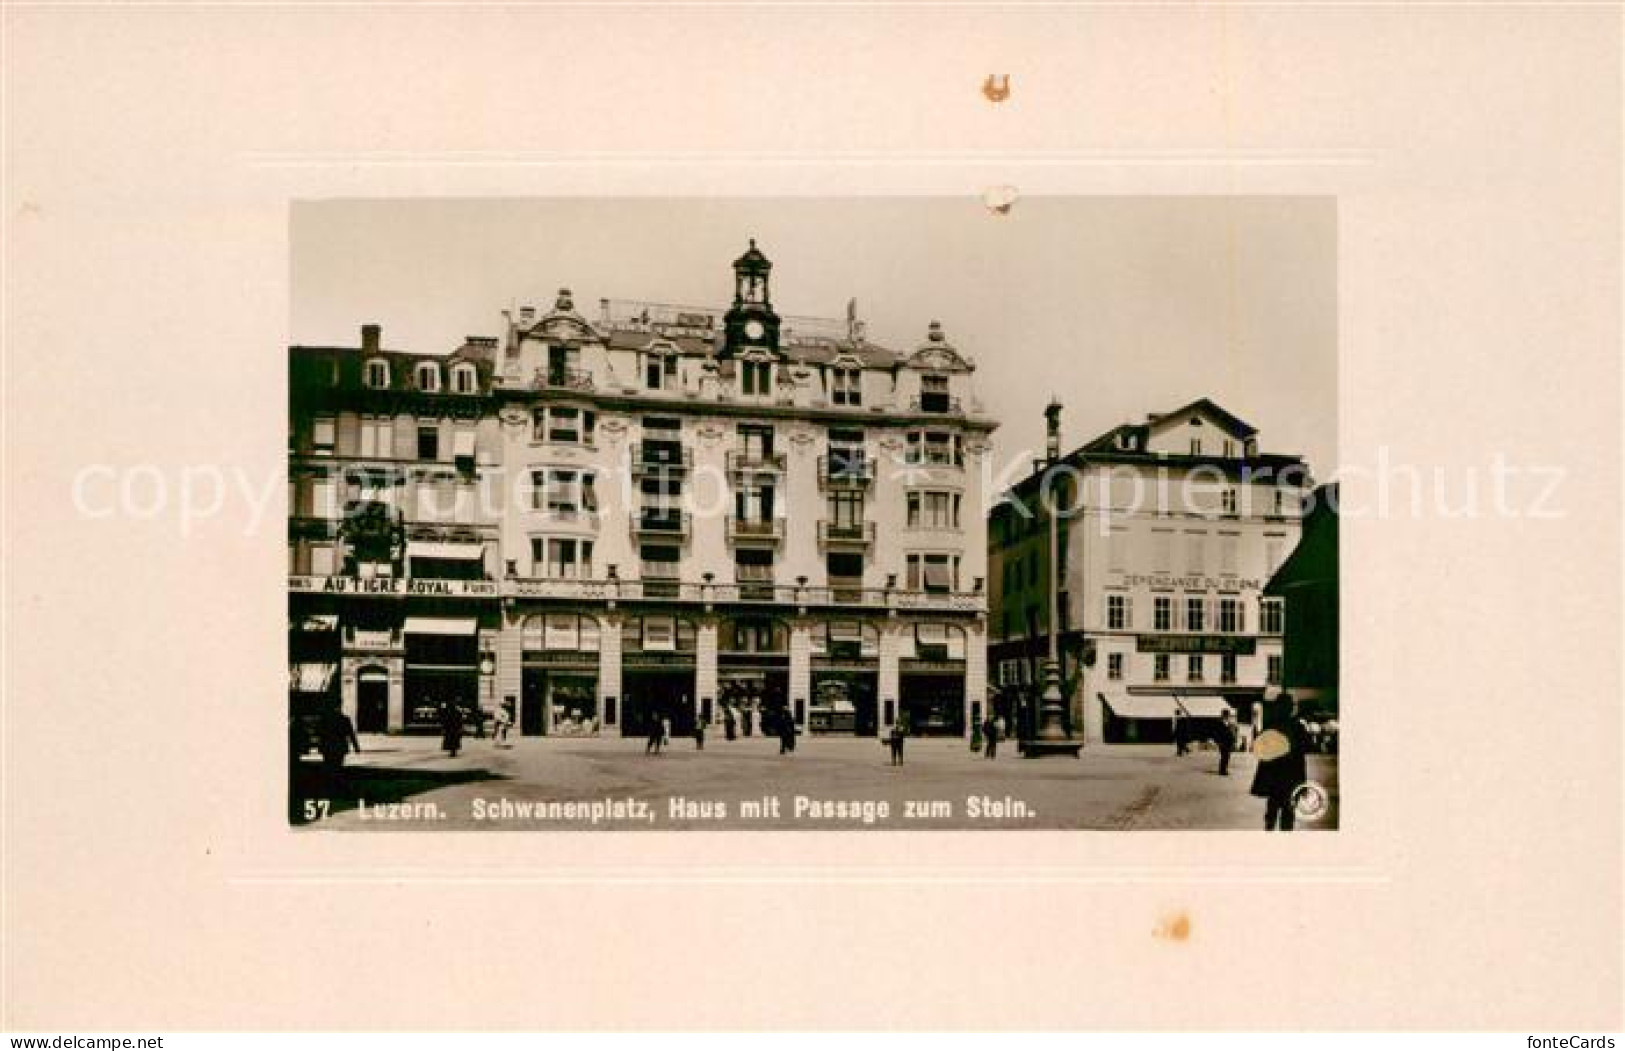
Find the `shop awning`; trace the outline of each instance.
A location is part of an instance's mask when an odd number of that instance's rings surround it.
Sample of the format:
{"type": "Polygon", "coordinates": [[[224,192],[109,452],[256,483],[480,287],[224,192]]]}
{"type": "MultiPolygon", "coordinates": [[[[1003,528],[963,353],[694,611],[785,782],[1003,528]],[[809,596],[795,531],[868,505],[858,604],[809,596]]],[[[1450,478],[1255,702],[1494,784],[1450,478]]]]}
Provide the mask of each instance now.
{"type": "Polygon", "coordinates": [[[303,662],[290,665],[290,691],[300,693],[323,693],[328,690],[337,668],[335,663],[303,662]]]}
{"type": "Polygon", "coordinates": [[[1176,708],[1190,718],[1219,718],[1230,707],[1223,697],[1209,695],[1192,695],[1176,698],[1170,694],[1130,695],[1126,694],[1099,695],[1119,718],[1168,720],[1173,718],[1176,708]]]}
{"type": "Polygon", "coordinates": [[[479,543],[443,543],[420,541],[410,541],[407,546],[407,554],[409,558],[457,560],[478,560],[484,557],[484,545],[479,543]]]}
{"type": "Polygon", "coordinates": [[[950,587],[949,567],[941,564],[927,563],[924,567],[924,585],[928,588],[937,588],[946,589],[950,587]]]}
{"type": "Polygon", "coordinates": [[[477,618],[457,618],[407,617],[404,624],[404,633],[462,636],[473,635],[477,632],[477,618]]]}

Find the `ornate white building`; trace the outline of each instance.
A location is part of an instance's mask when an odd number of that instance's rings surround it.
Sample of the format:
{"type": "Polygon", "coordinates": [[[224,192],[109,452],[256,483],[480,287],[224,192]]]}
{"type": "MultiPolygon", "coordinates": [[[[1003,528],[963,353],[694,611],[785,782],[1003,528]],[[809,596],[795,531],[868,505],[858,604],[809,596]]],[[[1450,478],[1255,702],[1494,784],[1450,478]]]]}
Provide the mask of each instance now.
{"type": "MultiPolygon", "coordinates": [[[[974,368],[933,321],[916,350],[900,354],[869,341],[852,307],[845,322],[779,316],[770,297],[771,262],[753,245],[734,265],[733,299],[727,310],[602,299],[590,319],[562,289],[549,312],[521,308],[499,340],[473,340],[442,366],[478,359],[480,390],[466,395],[473,419],[448,434],[462,474],[452,471],[449,522],[425,523],[421,504],[394,496],[406,537],[434,526],[433,539],[405,540],[393,566],[359,567],[339,534],[355,505],[326,519],[336,550],[315,560],[293,554],[295,619],[338,618],[345,670],[336,689],[361,722],[396,729],[411,723],[426,685],[487,709],[512,700],[522,734],[641,733],[651,718],[666,717],[680,734],[698,717],[757,730],[788,712],[804,731],[877,734],[905,713],[915,733],[969,733],[985,697],[986,538],[980,463],[995,424],[982,415],[971,386],[974,368]],[[364,573],[391,580],[366,610],[395,648],[372,653],[372,674],[392,691],[369,715],[347,625],[368,596],[326,578],[364,573]],[[466,577],[472,565],[481,579],[447,583],[452,594],[424,595],[420,570],[466,577]],[[410,660],[413,651],[457,665],[452,670],[410,660]]],[[[295,388],[295,463],[346,471],[369,466],[359,441],[347,446],[345,416],[366,410],[345,397],[314,397],[295,388]],[[327,464],[308,442],[317,403],[337,407],[327,464]]],[[[406,449],[396,424],[390,456],[406,449]]],[[[423,465],[393,464],[409,477],[423,465]]]]}

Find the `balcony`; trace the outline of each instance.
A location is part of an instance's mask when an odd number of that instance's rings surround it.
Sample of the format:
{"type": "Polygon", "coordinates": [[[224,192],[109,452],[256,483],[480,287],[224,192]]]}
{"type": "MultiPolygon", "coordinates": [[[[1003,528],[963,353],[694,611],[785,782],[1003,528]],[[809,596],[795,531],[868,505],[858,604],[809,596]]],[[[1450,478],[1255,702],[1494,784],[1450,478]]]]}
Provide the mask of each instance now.
{"type": "MultiPolygon", "coordinates": [[[[503,582],[460,581],[426,582],[440,587],[460,589],[450,593],[495,597],[499,586],[504,597],[570,600],[659,600],[690,604],[771,603],[785,606],[828,607],[844,610],[861,609],[879,612],[894,610],[918,613],[984,613],[987,605],[984,592],[927,592],[862,587],[860,578],[831,578],[827,585],[778,584],[774,580],[771,567],[759,567],[729,583],[684,581],[666,571],[652,569],[667,563],[647,563],[642,579],[550,579],[510,577],[503,582]]],[[[382,579],[356,582],[370,592],[397,594],[414,593],[415,581],[382,579]]],[[[329,578],[291,577],[291,591],[318,591],[329,578]]]]}
{"type": "Polygon", "coordinates": [[[874,465],[860,450],[850,455],[844,455],[837,452],[819,458],[819,480],[822,489],[860,489],[868,487],[874,480],[874,465]]]}
{"type": "Polygon", "coordinates": [[[786,455],[782,452],[763,452],[754,450],[734,449],[726,453],[726,467],[729,473],[746,475],[781,474],[786,470],[786,455]]]}
{"type": "Polygon", "coordinates": [[[644,509],[630,519],[629,526],[633,539],[685,539],[689,536],[691,525],[691,515],[685,511],[657,509],[644,509]]]}
{"type": "Polygon", "coordinates": [[[589,391],[594,390],[594,383],[591,372],[583,369],[559,366],[551,366],[535,370],[531,384],[532,389],[551,389],[589,391]]]}
{"type": "Polygon", "coordinates": [[[520,598],[546,598],[588,600],[601,600],[612,596],[611,585],[601,580],[545,578],[510,578],[505,587],[506,594],[520,598]]]}
{"type": "Polygon", "coordinates": [[[818,541],[821,548],[854,549],[868,548],[874,544],[876,529],[875,523],[870,521],[854,523],[837,523],[822,519],[818,524],[818,541]]]}
{"type": "Polygon", "coordinates": [[[726,535],[730,543],[762,544],[777,544],[783,541],[785,520],[780,518],[752,519],[729,515],[726,520],[726,535]]]}
{"type": "Polygon", "coordinates": [[[685,472],[692,469],[692,450],[674,442],[659,441],[655,442],[646,441],[633,444],[630,448],[630,468],[633,476],[638,477],[654,472],[685,472]]]}

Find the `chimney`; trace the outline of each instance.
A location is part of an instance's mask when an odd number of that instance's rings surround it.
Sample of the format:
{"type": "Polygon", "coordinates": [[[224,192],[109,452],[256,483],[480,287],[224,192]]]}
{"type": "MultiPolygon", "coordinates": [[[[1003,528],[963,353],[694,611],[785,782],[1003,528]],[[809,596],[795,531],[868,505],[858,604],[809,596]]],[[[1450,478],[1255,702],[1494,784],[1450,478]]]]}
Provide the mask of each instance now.
{"type": "Polygon", "coordinates": [[[1047,462],[1054,463],[1060,460],[1060,418],[1062,406],[1058,399],[1053,398],[1045,410],[1047,436],[1046,443],[1047,462]]]}
{"type": "Polygon", "coordinates": [[[535,315],[535,308],[531,306],[524,306],[520,308],[520,322],[522,326],[529,327],[534,323],[535,315]]]}
{"type": "Polygon", "coordinates": [[[376,352],[380,349],[381,339],[381,326],[375,323],[361,326],[362,350],[369,353],[376,352]]]}

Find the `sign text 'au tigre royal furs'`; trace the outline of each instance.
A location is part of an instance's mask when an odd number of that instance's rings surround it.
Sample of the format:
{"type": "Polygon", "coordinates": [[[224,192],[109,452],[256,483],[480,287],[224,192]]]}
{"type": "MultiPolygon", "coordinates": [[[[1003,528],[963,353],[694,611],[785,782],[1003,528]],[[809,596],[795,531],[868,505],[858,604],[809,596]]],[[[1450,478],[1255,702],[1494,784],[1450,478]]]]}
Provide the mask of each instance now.
{"type": "Polygon", "coordinates": [[[420,595],[452,597],[496,597],[499,593],[498,583],[492,581],[454,580],[410,578],[359,578],[338,576],[318,577],[289,577],[289,591],[357,595],[389,595],[393,596],[420,595]]]}

